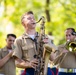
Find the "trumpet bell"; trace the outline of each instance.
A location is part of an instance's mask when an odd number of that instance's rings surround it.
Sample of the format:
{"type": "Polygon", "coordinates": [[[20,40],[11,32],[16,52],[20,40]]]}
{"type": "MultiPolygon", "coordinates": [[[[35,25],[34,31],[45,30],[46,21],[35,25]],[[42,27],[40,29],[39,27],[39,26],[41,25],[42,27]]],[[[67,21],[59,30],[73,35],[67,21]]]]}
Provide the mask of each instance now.
{"type": "Polygon", "coordinates": [[[76,52],[76,42],[69,42],[68,46],[67,44],[69,51],[74,52],[76,52]]]}
{"type": "Polygon", "coordinates": [[[68,45],[74,48],[76,47],[76,43],[74,42],[72,42],[68,45]]]}

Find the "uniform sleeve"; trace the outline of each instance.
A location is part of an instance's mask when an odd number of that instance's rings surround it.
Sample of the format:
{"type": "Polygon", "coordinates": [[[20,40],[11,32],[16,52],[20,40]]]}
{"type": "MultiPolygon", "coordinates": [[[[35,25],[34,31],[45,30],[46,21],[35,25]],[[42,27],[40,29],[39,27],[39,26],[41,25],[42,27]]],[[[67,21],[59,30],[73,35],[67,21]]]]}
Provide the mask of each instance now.
{"type": "Polygon", "coordinates": [[[54,61],[54,65],[55,65],[61,62],[64,56],[63,52],[62,54],[63,46],[64,45],[59,45],[58,48],[59,49],[55,52],[56,56],[54,61]]]}
{"type": "Polygon", "coordinates": [[[21,59],[22,57],[22,53],[21,40],[20,39],[16,39],[14,43],[13,49],[14,51],[13,56],[21,59]]]}

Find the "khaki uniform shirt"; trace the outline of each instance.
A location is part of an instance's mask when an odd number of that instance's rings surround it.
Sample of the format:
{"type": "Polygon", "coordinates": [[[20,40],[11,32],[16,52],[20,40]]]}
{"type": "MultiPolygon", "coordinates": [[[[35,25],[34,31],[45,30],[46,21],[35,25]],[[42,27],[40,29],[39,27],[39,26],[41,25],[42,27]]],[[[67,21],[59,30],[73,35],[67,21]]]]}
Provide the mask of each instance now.
{"type": "MultiPolygon", "coordinates": [[[[38,54],[37,53],[36,45],[34,41],[27,35],[29,34],[25,34],[16,39],[14,43],[14,48],[15,46],[13,56],[15,56],[19,58],[24,60],[24,61],[28,60],[26,61],[32,61],[30,60],[34,59],[34,55],[38,54]]],[[[52,42],[50,41],[49,41],[50,43],[52,42]]],[[[39,38],[39,35],[38,36],[39,38]]]]}
{"type": "Polygon", "coordinates": [[[76,52],[69,52],[71,51],[64,53],[61,52],[66,49],[65,46],[65,44],[61,45],[58,47],[57,56],[55,60],[54,61],[55,66],[56,64],[60,64],[58,66],[61,68],[76,68],[76,52]]]}
{"type": "MultiPolygon", "coordinates": [[[[0,74],[9,75],[16,75],[16,73],[15,69],[16,71],[15,66],[15,62],[13,57],[11,57],[5,64],[1,69],[0,67],[0,74]]],[[[1,49],[0,52],[0,59],[4,58],[9,52],[6,47],[5,47],[1,49]]]]}
{"type": "Polygon", "coordinates": [[[33,39],[30,38],[27,34],[23,34],[23,35],[16,39],[14,43],[14,51],[13,56],[15,56],[19,58],[24,60],[24,61],[28,60],[26,61],[32,61],[30,60],[34,59],[34,55],[37,53],[36,48],[35,41],[34,43],[33,39]]]}

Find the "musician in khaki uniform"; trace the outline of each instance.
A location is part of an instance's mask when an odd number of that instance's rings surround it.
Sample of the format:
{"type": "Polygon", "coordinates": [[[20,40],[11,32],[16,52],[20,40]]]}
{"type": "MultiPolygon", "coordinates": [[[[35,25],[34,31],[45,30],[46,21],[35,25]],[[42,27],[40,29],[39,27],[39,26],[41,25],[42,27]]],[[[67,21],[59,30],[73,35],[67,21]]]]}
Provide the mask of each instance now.
{"type": "Polygon", "coordinates": [[[69,42],[74,42],[75,38],[76,38],[76,34],[74,29],[72,28],[67,28],[65,32],[66,42],[65,44],[61,45],[59,45],[57,53],[57,57],[55,58],[54,63],[56,66],[58,63],[59,70],[59,74],[57,75],[76,75],[76,52],[74,52],[73,53],[72,48],[69,47],[69,42]]]}
{"type": "Polygon", "coordinates": [[[12,46],[16,37],[16,35],[12,34],[7,34],[7,36],[6,43],[7,43],[5,47],[0,50],[0,75],[16,75],[15,66],[15,62],[13,57],[12,56],[13,51],[12,50],[12,46]]]}
{"type": "MultiPolygon", "coordinates": [[[[34,75],[34,71],[35,69],[38,65],[38,61],[35,57],[36,54],[37,56],[37,39],[39,36],[39,35],[36,31],[35,29],[36,25],[36,23],[33,12],[32,11],[28,11],[30,12],[25,13],[22,17],[21,21],[23,26],[24,26],[25,30],[25,33],[21,36],[15,40],[14,47],[15,45],[14,50],[13,56],[15,57],[16,62],[16,66],[20,68],[26,69],[26,73],[22,75],[34,75]]],[[[48,43],[51,44],[51,40],[48,39],[48,43]]]]}

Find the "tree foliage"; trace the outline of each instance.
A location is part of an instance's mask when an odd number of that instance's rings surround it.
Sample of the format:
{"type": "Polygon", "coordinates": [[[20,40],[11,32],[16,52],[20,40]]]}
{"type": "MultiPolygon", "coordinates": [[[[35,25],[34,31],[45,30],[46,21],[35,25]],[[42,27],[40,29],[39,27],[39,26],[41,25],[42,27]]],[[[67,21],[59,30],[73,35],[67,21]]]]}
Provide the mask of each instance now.
{"type": "MultiPolygon", "coordinates": [[[[19,0],[0,0],[0,42],[2,42],[3,44],[0,43],[0,47],[3,47],[5,44],[5,40],[7,33],[14,33],[18,36],[20,36],[22,33],[23,35],[24,29],[21,25],[21,18],[22,14],[26,12],[27,11],[32,10],[34,12],[36,20],[38,20],[41,16],[45,16],[46,20],[45,29],[47,35],[50,32],[52,32],[53,36],[55,37],[54,42],[56,45],[60,44],[64,42],[64,32],[67,27],[71,27],[75,28],[76,26],[76,0],[21,0],[23,1],[19,0]],[[45,12],[49,11],[48,12],[48,13],[45,12]]],[[[37,31],[39,31],[39,26],[41,25],[37,25],[37,31]]]]}

